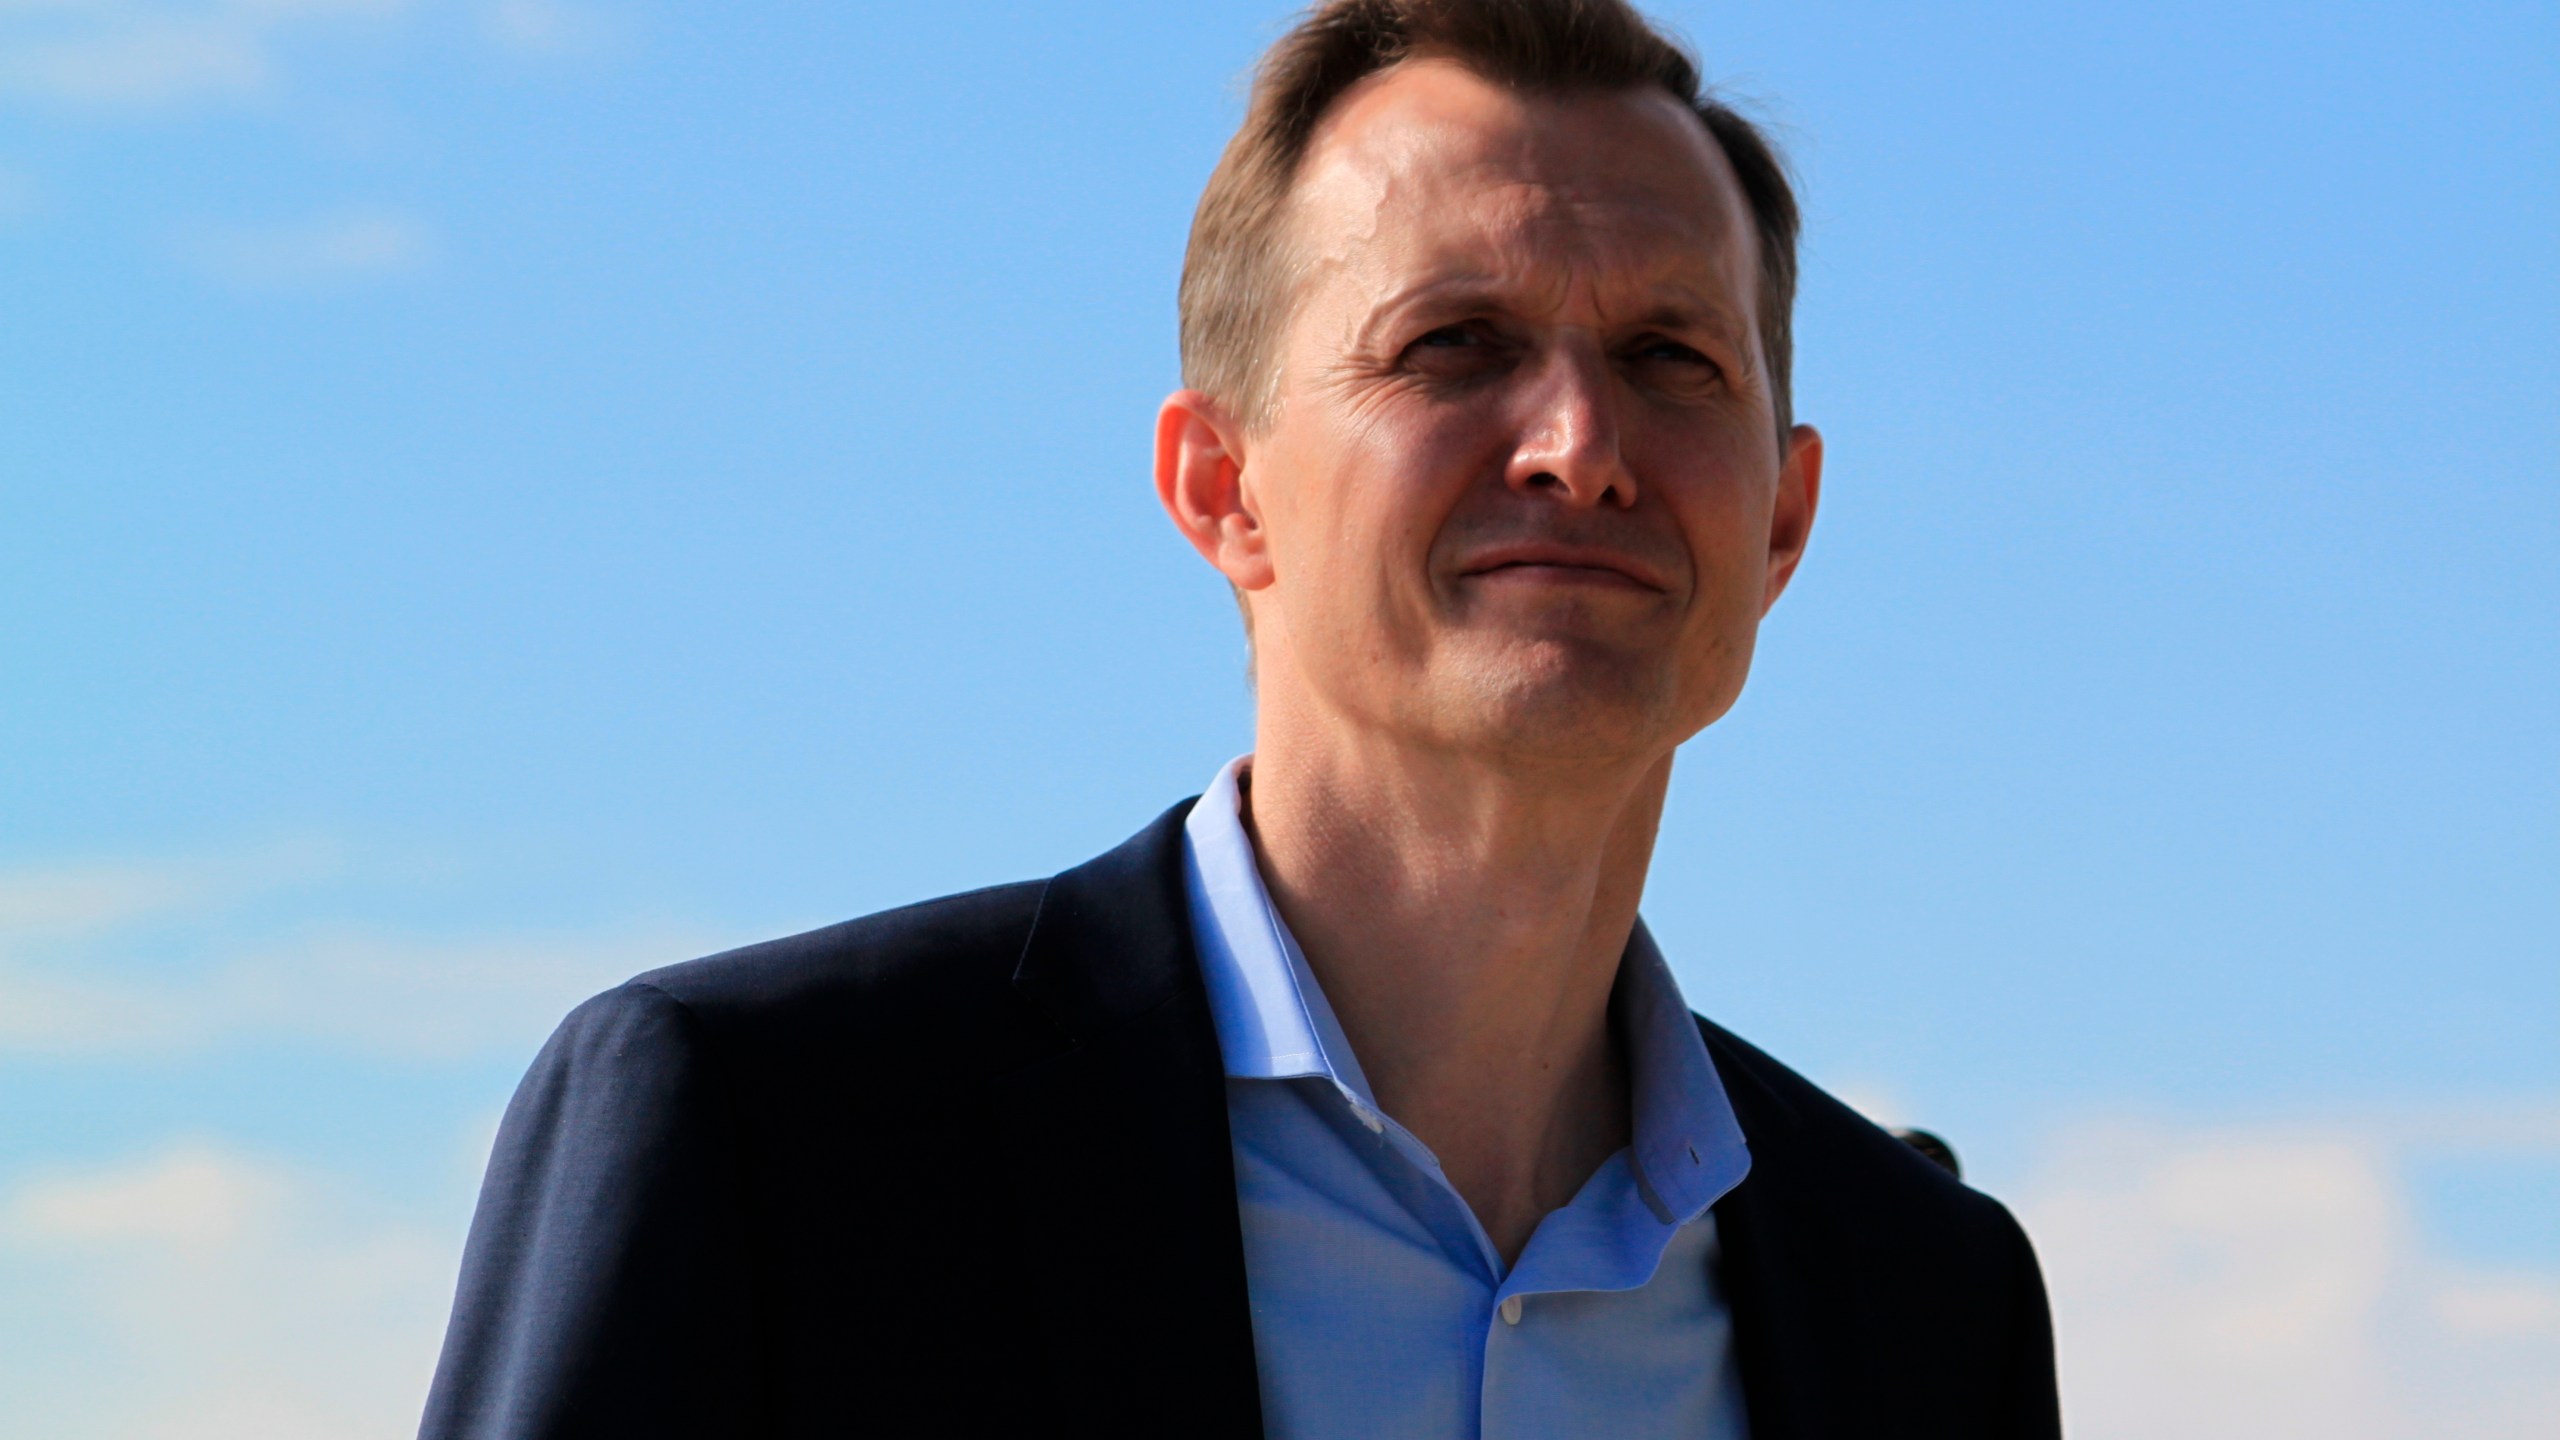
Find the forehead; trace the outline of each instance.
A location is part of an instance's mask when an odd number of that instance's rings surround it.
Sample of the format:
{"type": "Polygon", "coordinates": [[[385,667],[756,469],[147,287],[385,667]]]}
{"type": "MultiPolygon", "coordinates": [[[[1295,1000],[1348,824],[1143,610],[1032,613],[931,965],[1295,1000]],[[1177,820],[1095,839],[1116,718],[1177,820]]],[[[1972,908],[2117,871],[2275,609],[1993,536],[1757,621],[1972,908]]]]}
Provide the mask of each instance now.
{"type": "Polygon", "coordinates": [[[1746,201],[1722,151],[1687,106],[1660,89],[1526,95],[1444,60],[1400,64],[1358,84],[1329,112],[1310,144],[1295,193],[1292,235],[1311,286],[1335,282],[1372,298],[1440,280],[1505,286],[1538,303],[1564,303],[1573,295],[1600,302],[1646,303],[1673,289],[1747,321],[1754,310],[1756,245],[1746,201]]]}

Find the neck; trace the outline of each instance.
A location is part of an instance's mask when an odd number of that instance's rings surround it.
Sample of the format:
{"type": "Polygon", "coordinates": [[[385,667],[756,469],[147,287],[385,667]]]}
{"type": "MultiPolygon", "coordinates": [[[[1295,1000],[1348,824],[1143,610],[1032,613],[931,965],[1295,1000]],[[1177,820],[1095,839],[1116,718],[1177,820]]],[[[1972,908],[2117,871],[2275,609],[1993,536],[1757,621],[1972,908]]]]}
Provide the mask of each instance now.
{"type": "Polygon", "coordinates": [[[1609,999],[1633,926],[1670,771],[1670,758],[1526,772],[1499,759],[1402,749],[1389,741],[1278,723],[1267,711],[1258,734],[1246,814],[1265,882],[1334,1009],[1381,1107],[1427,1145],[1509,1263],[1546,1213],[1566,1204],[1601,1161],[1627,1141],[1631,1126],[1625,1059],[1609,1022],[1609,999]]]}

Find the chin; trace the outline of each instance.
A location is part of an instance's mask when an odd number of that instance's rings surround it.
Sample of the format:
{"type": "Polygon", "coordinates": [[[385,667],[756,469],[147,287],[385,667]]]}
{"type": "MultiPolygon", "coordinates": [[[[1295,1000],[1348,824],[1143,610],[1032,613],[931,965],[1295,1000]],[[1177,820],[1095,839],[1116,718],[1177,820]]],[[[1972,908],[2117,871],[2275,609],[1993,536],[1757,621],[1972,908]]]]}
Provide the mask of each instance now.
{"type": "Polygon", "coordinates": [[[1455,666],[1442,687],[1441,709],[1451,739],[1468,747],[1562,761],[1649,760],[1672,749],[1706,722],[1683,715],[1690,709],[1677,667],[1658,652],[1637,652],[1580,641],[1549,638],[1508,644],[1455,666]]]}

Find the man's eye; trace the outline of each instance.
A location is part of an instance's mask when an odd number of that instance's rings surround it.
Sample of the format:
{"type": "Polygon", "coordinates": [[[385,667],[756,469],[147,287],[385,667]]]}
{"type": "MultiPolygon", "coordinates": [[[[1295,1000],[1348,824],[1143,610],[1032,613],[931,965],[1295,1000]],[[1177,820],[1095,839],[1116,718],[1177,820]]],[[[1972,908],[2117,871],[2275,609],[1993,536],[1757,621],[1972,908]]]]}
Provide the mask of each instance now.
{"type": "Polygon", "coordinates": [[[1665,340],[1653,340],[1641,345],[1636,352],[1638,358],[1648,360],[1664,360],[1712,367],[1713,362],[1694,348],[1675,341],[1665,340]]]}
{"type": "Polygon", "coordinates": [[[1479,323],[1464,322],[1431,329],[1412,340],[1403,352],[1402,361],[1417,374],[1449,380],[1480,376],[1502,364],[1502,357],[1510,353],[1500,336],[1479,323]]]}

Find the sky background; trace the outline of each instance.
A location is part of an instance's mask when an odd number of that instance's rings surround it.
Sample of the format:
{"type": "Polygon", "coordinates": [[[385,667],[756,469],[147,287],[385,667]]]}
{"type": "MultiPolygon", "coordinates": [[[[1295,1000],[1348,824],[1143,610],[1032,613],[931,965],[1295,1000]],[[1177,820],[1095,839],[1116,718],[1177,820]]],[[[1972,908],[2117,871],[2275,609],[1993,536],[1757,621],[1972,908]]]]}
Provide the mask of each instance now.
{"type": "MultiPolygon", "coordinates": [[[[1173,291],[1190,209],[1283,9],[1262,3],[689,6],[554,0],[0,0],[0,1436],[393,1437],[414,1428],[488,1138],[517,1074],[569,1004],[638,970],[933,894],[1060,870],[1130,833],[1250,743],[1242,643],[1223,587],[1155,511],[1146,470],[1152,407],[1175,382],[1173,291]]],[[[1796,4],[1663,9],[1793,150],[1808,210],[1796,396],[1830,442],[1822,522],[1740,708],[1683,752],[1645,908],[1693,1004],[1879,1115],[1943,1130],[2037,1237],[2055,1294],[2070,1418],[2081,1437],[2547,1437],[2560,1419],[2560,138],[2560,8],[2549,4],[1796,4]]]]}

